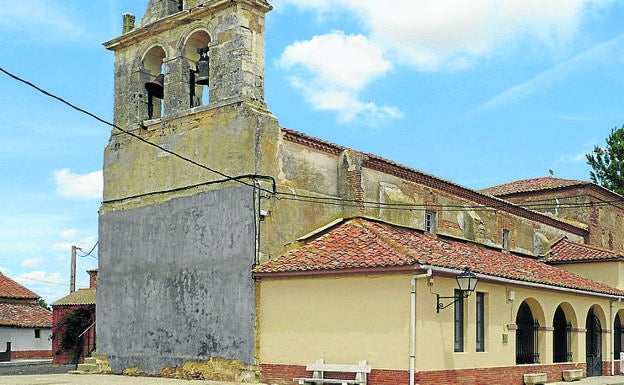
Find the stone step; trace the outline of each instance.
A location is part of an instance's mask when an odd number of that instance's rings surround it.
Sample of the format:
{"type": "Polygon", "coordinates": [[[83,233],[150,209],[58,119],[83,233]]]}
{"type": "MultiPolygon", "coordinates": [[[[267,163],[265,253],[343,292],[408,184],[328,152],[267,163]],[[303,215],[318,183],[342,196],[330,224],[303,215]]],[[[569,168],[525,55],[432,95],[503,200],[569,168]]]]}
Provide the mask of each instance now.
{"type": "Polygon", "coordinates": [[[85,363],[83,364],[78,364],[77,367],[77,371],[82,372],[87,372],[92,373],[99,372],[99,368],[97,364],[91,364],[85,363]]]}
{"type": "Polygon", "coordinates": [[[97,358],[93,357],[88,357],[84,359],[84,364],[98,365],[97,364],[98,362],[97,358]]]}

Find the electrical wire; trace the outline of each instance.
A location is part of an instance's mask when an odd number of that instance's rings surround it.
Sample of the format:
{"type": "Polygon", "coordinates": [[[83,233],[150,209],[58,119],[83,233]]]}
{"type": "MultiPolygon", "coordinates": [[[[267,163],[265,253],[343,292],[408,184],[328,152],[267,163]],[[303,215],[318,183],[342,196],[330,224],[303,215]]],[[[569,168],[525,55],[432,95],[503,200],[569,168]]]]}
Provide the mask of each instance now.
{"type": "Polygon", "coordinates": [[[263,175],[251,175],[231,176],[200,163],[157,144],[149,141],[130,131],[122,128],[115,124],[107,121],[92,113],[75,105],[68,101],[47,91],[28,81],[0,67],[0,71],[12,78],[78,111],[91,117],[96,120],[159,150],[174,156],[184,161],[223,177],[224,179],[168,190],[159,191],[105,201],[104,203],[116,202],[149,195],[192,188],[212,183],[221,183],[233,181],[269,194],[279,200],[302,201],[311,203],[338,206],[359,207],[363,206],[373,208],[396,210],[411,210],[436,209],[440,211],[460,211],[468,209],[478,211],[489,211],[506,208],[511,205],[522,208],[532,210],[555,208],[585,208],[598,206],[620,204],[624,202],[620,199],[611,201],[568,203],[561,204],[551,203],[528,203],[520,205],[502,201],[498,204],[462,205],[448,205],[397,203],[390,203],[318,196],[285,192],[278,192],[275,179],[271,176],[263,175]],[[272,190],[268,190],[255,184],[244,181],[243,179],[263,179],[270,180],[272,184],[272,190]]]}
{"type": "MultiPolygon", "coordinates": [[[[144,143],[176,157],[184,161],[211,172],[226,178],[224,181],[234,181],[253,188],[258,188],[253,183],[249,183],[235,177],[230,176],[220,171],[216,170],[182,155],[141,137],[128,130],[122,128],[113,123],[109,122],[90,112],[73,104],[65,99],[55,95],[20,77],[0,67],[0,72],[4,73],[8,76],[38,91],[43,94],[64,104],[75,110],[87,115],[100,122],[116,129],[144,143]]],[[[272,177],[258,175],[257,177],[269,178],[273,180],[273,187],[275,183],[272,177]]],[[[275,193],[268,190],[264,192],[275,193]]]]}
{"type": "Polygon", "coordinates": [[[77,250],[80,250],[81,254],[78,254],[78,256],[83,258],[88,257],[90,257],[96,260],[97,260],[97,256],[92,255],[93,252],[97,246],[99,242],[100,241],[96,241],[96,242],[90,250],[89,252],[85,253],[80,249],[77,250]]]}

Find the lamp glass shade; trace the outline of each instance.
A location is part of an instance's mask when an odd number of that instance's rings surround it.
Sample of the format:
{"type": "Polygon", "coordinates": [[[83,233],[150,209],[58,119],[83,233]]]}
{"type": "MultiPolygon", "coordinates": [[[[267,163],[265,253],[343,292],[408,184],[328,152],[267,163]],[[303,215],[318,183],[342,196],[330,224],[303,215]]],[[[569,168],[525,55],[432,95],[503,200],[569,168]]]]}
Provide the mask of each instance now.
{"type": "Polygon", "coordinates": [[[466,269],[466,270],[459,274],[456,278],[459,289],[465,292],[473,292],[477,284],[478,279],[475,274],[466,269]]]}

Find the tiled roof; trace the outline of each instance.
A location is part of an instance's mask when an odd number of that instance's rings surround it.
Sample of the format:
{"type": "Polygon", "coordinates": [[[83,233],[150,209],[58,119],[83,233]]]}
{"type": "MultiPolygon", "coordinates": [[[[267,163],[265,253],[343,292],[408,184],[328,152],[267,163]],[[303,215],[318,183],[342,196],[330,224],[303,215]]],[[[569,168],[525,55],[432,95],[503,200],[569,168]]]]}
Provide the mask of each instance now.
{"type": "Polygon", "coordinates": [[[613,251],[597,247],[571,241],[564,237],[563,237],[552,244],[550,255],[544,260],[549,263],[556,263],[592,261],[603,261],[623,259],[624,256],[613,251]]]}
{"type": "Polygon", "coordinates": [[[52,304],[52,306],[75,305],[88,305],[96,303],[96,289],[80,289],[58,300],[52,304]]]}
{"type": "Polygon", "coordinates": [[[36,299],[40,298],[40,296],[11,279],[0,273],[0,298],[23,299],[36,299]]]}
{"type": "Polygon", "coordinates": [[[551,177],[543,177],[541,178],[527,179],[499,185],[480,190],[483,193],[494,196],[501,196],[518,193],[555,189],[574,186],[594,185],[592,183],[587,181],[563,179],[551,177]]]}
{"type": "Polygon", "coordinates": [[[36,304],[18,304],[0,303],[0,326],[34,328],[50,328],[52,325],[52,312],[45,308],[36,304]]]}
{"type": "Polygon", "coordinates": [[[304,245],[284,255],[257,266],[253,272],[259,277],[275,274],[293,273],[354,272],[374,272],[379,269],[398,268],[412,268],[417,271],[421,265],[461,270],[466,267],[470,267],[472,271],[488,276],[614,295],[624,295],[624,291],[593,281],[555,267],[533,258],[518,256],[466,242],[434,236],[415,230],[360,218],[345,221],[307,241],[304,245]]]}

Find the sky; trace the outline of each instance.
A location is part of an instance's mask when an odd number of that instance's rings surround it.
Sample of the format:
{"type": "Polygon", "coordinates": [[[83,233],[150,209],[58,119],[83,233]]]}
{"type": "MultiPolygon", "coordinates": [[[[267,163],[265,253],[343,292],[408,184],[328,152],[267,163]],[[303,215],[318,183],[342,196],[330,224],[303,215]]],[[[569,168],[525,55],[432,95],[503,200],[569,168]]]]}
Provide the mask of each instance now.
{"type": "MultiPolygon", "coordinates": [[[[371,153],[470,188],[479,189],[517,180],[548,176],[550,168],[558,178],[590,180],[585,157],[597,145],[603,147],[611,129],[624,125],[624,24],[624,2],[615,0],[410,0],[274,0],[266,21],[265,100],[282,126],[357,150],[371,153]]],[[[89,286],[86,271],[97,267],[97,248],[87,255],[97,242],[98,209],[101,203],[103,150],[110,136],[111,128],[0,72],[0,167],[2,178],[0,182],[0,271],[42,296],[49,304],[69,293],[71,245],[79,247],[77,288],[89,286]]],[[[142,16],[149,0],[21,0],[0,6],[0,67],[9,72],[108,121],[112,121],[113,83],[113,55],[101,45],[121,34],[123,12],[142,16]]]]}

